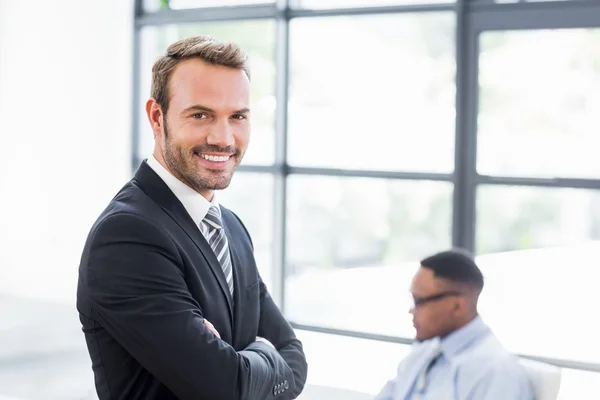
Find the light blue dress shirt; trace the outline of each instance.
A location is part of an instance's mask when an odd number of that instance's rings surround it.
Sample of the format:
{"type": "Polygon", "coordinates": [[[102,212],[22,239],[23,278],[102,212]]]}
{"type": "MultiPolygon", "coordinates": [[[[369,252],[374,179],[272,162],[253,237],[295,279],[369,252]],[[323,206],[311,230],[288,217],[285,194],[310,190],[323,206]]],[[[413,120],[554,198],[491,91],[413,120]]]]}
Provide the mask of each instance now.
{"type": "Polygon", "coordinates": [[[374,400],[414,400],[416,383],[421,372],[426,368],[432,353],[440,346],[441,355],[427,373],[427,386],[422,400],[534,400],[533,389],[525,370],[519,363],[518,358],[504,348],[481,318],[477,317],[470,323],[441,340],[437,338],[414,344],[409,355],[398,366],[396,378],[388,382],[374,400]]]}

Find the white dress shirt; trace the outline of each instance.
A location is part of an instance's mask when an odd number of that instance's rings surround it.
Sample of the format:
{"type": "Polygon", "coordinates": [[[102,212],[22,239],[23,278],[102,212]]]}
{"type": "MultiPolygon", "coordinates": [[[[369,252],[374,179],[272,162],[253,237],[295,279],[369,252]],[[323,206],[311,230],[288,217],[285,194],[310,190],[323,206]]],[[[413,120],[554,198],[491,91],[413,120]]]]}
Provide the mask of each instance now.
{"type": "Polygon", "coordinates": [[[147,163],[157,174],[161,178],[182,204],[196,225],[208,241],[208,227],[203,221],[211,205],[220,207],[216,199],[216,195],[213,195],[211,203],[203,196],[181,181],[172,174],[156,160],[155,156],[151,155],[147,158],[147,163]]]}
{"type": "Polygon", "coordinates": [[[412,400],[416,398],[417,379],[430,360],[429,355],[439,347],[441,355],[429,370],[427,390],[420,398],[427,400],[534,400],[533,387],[524,368],[519,363],[517,357],[508,352],[496,338],[479,316],[470,323],[442,340],[436,338],[420,343],[415,343],[410,354],[399,364],[396,377],[386,384],[375,400],[412,400]]]}

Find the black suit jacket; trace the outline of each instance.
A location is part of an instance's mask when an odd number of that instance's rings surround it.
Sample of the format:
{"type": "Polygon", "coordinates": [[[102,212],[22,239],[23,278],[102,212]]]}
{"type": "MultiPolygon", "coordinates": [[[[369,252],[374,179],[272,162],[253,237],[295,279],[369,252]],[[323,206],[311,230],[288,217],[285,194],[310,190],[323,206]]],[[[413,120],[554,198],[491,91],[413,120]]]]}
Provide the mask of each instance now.
{"type": "Polygon", "coordinates": [[[220,264],[206,240],[180,202],[158,175],[144,162],[131,180],[120,191],[92,227],[83,251],[79,272],[77,306],[92,363],[98,395],[101,400],[238,400],[294,399],[302,390],[307,376],[307,366],[301,343],[269,295],[257,271],[250,237],[243,224],[234,213],[221,206],[223,222],[228,239],[234,270],[234,296],[230,294],[220,264]],[[204,326],[203,319],[208,319],[222,336],[220,340],[204,326]],[[255,341],[257,336],[267,338],[274,346],[255,341]]]}

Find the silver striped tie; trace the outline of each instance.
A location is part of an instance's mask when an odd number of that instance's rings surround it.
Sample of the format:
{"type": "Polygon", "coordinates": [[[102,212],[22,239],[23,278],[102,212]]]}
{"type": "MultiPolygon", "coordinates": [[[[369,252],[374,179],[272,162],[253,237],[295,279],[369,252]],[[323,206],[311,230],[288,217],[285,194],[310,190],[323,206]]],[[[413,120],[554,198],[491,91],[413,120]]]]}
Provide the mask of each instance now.
{"type": "Polygon", "coordinates": [[[208,241],[222,268],[230,293],[233,294],[233,269],[226,235],[222,225],[221,217],[219,208],[215,206],[211,206],[203,221],[208,228],[208,241]]]}

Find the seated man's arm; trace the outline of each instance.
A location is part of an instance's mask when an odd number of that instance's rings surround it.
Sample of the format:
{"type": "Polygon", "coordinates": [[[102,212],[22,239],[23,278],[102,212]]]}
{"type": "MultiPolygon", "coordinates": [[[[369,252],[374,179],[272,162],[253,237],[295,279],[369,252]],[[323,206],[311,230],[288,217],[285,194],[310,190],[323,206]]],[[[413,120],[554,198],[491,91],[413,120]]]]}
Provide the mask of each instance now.
{"type": "Polygon", "coordinates": [[[477,378],[466,399],[471,400],[534,400],[533,390],[530,382],[525,372],[519,364],[506,362],[490,366],[489,368],[485,368],[484,372],[477,378]]]}
{"type": "Polygon", "coordinates": [[[88,291],[90,302],[89,310],[80,310],[96,321],[130,354],[146,369],[182,400],[212,399],[217,400],[265,400],[274,398],[273,388],[278,382],[293,381],[293,372],[287,364],[264,343],[255,343],[239,353],[213,334],[205,324],[199,304],[191,297],[185,282],[177,247],[164,231],[138,216],[126,214],[112,215],[100,223],[89,238],[87,257],[83,259],[80,274],[80,290],[88,291]]]}

